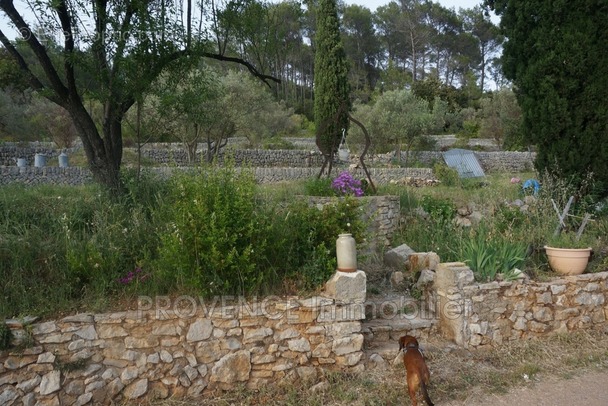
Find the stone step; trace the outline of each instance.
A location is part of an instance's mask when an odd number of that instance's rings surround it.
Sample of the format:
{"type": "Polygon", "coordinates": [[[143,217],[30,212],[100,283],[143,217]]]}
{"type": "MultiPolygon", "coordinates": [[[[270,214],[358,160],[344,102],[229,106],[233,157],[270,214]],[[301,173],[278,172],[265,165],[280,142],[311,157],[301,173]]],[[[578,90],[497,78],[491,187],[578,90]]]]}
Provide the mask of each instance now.
{"type": "Polygon", "coordinates": [[[397,341],[402,335],[410,334],[419,337],[424,337],[428,336],[435,323],[435,319],[407,318],[396,317],[391,319],[379,319],[367,320],[362,323],[362,331],[367,343],[376,342],[382,342],[397,341]]]}
{"type": "Polygon", "coordinates": [[[365,314],[367,319],[390,319],[407,317],[411,318],[417,316],[428,317],[429,312],[427,308],[427,304],[422,299],[415,299],[407,295],[401,294],[387,294],[380,296],[368,297],[365,303],[365,314]]]}
{"type": "MultiPolygon", "coordinates": [[[[398,341],[391,341],[387,342],[372,342],[370,346],[366,347],[364,351],[368,360],[375,360],[375,357],[380,356],[388,365],[398,365],[402,363],[403,352],[399,352],[399,346],[398,341]]],[[[443,353],[458,351],[462,352],[462,356],[466,356],[469,352],[453,344],[442,341],[438,341],[433,339],[420,339],[420,347],[426,359],[431,359],[438,356],[443,353]]]]}
{"type": "Polygon", "coordinates": [[[388,342],[376,343],[369,347],[365,348],[365,352],[370,356],[372,354],[377,354],[381,356],[387,361],[390,362],[399,355],[399,346],[397,341],[392,342],[388,342]]]}

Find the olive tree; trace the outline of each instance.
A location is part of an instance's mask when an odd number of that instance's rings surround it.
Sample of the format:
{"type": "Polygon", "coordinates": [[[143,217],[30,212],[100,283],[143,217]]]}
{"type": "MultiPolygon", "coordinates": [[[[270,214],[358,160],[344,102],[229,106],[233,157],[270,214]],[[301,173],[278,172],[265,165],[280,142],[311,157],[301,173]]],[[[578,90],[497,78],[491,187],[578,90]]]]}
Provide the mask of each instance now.
{"type": "Polygon", "coordinates": [[[407,90],[392,90],[380,95],[371,109],[369,128],[372,135],[372,141],[377,144],[394,146],[396,159],[400,162],[402,150],[406,152],[406,164],[410,152],[416,145],[424,140],[425,134],[432,123],[433,118],[426,101],[418,98],[411,92],[407,90]]]}
{"type": "Polygon", "coordinates": [[[25,76],[30,87],[67,111],[79,135],[94,178],[116,194],[123,190],[120,174],[123,149],[122,123],[128,110],[149,91],[150,87],[168,65],[177,61],[188,62],[194,55],[243,64],[255,75],[263,79],[272,79],[258,72],[255,67],[242,59],[231,56],[219,49],[213,50],[204,21],[216,11],[216,3],[173,2],[165,0],[125,0],[112,2],[105,0],[42,0],[15,4],[13,0],[0,0],[0,11],[6,16],[34,56],[34,61],[29,61],[24,53],[9,38],[7,33],[0,29],[0,41],[25,76]],[[103,115],[99,126],[85,107],[86,96],[103,104],[103,115]],[[53,58],[46,45],[51,37],[56,38],[59,50],[53,58]],[[38,22],[39,28],[27,22],[24,17],[29,12],[33,12],[38,22]],[[92,79],[88,82],[79,82],[77,72],[86,72],[92,79]]]}

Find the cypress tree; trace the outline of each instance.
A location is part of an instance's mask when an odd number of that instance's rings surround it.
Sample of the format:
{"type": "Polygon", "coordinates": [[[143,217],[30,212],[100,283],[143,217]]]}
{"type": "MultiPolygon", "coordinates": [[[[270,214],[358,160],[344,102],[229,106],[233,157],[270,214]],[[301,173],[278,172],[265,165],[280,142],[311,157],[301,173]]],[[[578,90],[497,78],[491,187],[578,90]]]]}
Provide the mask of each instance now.
{"type": "Polygon", "coordinates": [[[506,77],[513,81],[523,113],[525,135],[538,149],[535,165],[538,171],[546,170],[565,178],[581,179],[586,172],[593,172],[594,178],[602,188],[597,192],[608,196],[608,99],[608,6],[606,0],[580,0],[572,4],[566,1],[532,0],[486,0],[501,17],[501,28],[508,39],[503,49],[503,67],[506,77]]]}
{"type": "Polygon", "coordinates": [[[320,150],[325,156],[332,157],[337,150],[339,146],[343,131],[348,131],[349,120],[348,115],[351,106],[349,96],[348,65],[340,34],[340,27],[335,0],[320,0],[318,4],[316,18],[317,25],[315,38],[314,91],[314,112],[316,128],[316,143],[320,150]]]}

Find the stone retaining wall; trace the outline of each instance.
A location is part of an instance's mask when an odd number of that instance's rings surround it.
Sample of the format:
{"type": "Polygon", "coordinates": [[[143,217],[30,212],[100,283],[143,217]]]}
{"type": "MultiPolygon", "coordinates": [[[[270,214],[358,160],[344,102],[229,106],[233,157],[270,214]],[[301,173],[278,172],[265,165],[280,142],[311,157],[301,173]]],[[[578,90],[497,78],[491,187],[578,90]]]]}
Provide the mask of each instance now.
{"type": "Polygon", "coordinates": [[[17,183],[28,185],[38,185],[42,184],[61,185],[69,185],[73,186],[86,184],[92,182],[92,176],[89,168],[77,167],[69,167],[65,168],[59,167],[44,167],[40,168],[32,167],[26,167],[20,168],[15,166],[5,167],[0,167],[0,185],[4,185],[8,184],[17,183]]]}
{"type": "Polygon", "coordinates": [[[608,310],[608,272],[595,273],[555,278],[546,282],[523,280],[508,282],[474,283],[472,271],[462,263],[443,263],[438,268],[429,303],[437,303],[441,308],[439,315],[439,329],[445,336],[466,347],[475,347],[487,345],[499,345],[506,341],[532,338],[587,329],[605,329],[607,324],[608,310]]]}
{"type": "MultiPolygon", "coordinates": [[[[400,215],[400,197],[387,195],[385,196],[373,196],[356,198],[361,200],[364,209],[362,215],[362,221],[369,222],[368,231],[369,239],[365,245],[357,248],[359,253],[368,254],[381,250],[382,253],[386,248],[391,246],[391,242],[393,234],[397,229],[399,225],[400,215]]],[[[308,197],[310,204],[318,204],[323,205],[329,204],[337,198],[323,197],[308,197]]]]}
{"type": "MultiPolygon", "coordinates": [[[[296,150],[234,150],[228,154],[237,166],[246,165],[254,167],[321,167],[324,158],[315,150],[308,151],[296,150]]],[[[507,151],[499,151],[497,152],[475,152],[477,158],[486,172],[520,172],[533,170],[533,163],[536,153],[507,151]]],[[[188,165],[186,153],[182,150],[160,149],[150,149],[142,151],[142,156],[158,164],[167,165],[188,165]]],[[[416,162],[430,167],[437,162],[443,162],[442,152],[438,151],[421,151],[410,153],[410,162],[416,162]]],[[[369,166],[380,165],[389,165],[393,159],[391,154],[385,154],[374,156],[369,156],[365,163],[369,166]]],[[[201,162],[200,153],[195,162],[201,162]]],[[[403,152],[402,159],[405,163],[406,156],[403,152]]]]}
{"type": "MultiPolygon", "coordinates": [[[[320,168],[323,163],[323,159],[316,147],[312,149],[300,150],[268,150],[232,149],[225,154],[238,166],[265,167],[320,168]]],[[[532,170],[535,153],[523,152],[500,151],[496,152],[474,152],[486,172],[520,172],[532,170]]],[[[57,157],[63,150],[53,148],[49,143],[34,143],[26,147],[8,143],[0,146],[0,166],[15,166],[17,158],[25,158],[30,166],[33,165],[35,153],[41,153],[47,155],[49,165],[57,166],[57,157]]],[[[181,144],[153,144],[142,147],[142,158],[157,165],[172,166],[189,166],[187,155],[181,144]]],[[[436,162],[444,162],[440,151],[422,151],[410,153],[410,163],[414,162],[430,167],[436,162]]],[[[367,166],[385,166],[390,165],[394,154],[369,155],[366,160],[367,166]]],[[[204,151],[200,150],[195,160],[196,166],[204,160],[204,151]]],[[[77,146],[66,151],[69,156],[75,151],[83,147],[77,146]]],[[[232,143],[237,143],[238,139],[234,138],[232,143]]],[[[406,158],[403,152],[402,159],[406,158]]],[[[127,150],[135,148],[124,148],[127,150]]]]}
{"type": "MultiPolygon", "coordinates": [[[[236,149],[223,154],[219,158],[220,162],[227,158],[234,161],[235,165],[240,166],[271,167],[320,167],[323,163],[323,158],[321,154],[316,151],[286,150],[266,150],[244,149],[236,149]]],[[[175,165],[179,166],[192,164],[188,161],[186,151],[182,149],[144,149],[142,152],[142,157],[157,164],[164,165],[175,165]]],[[[193,164],[198,164],[206,159],[206,151],[199,151],[193,164]]]]}
{"type": "Polygon", "coordinates": [[[200,302],[198,298],[182,297],[171,301],[168,297],[140,299],[140,308],[145,310],[105,314],[80,314],[33,325],[25,330],[15,330],[22,337],[29,331],[33,341],[29,347],[21,351],[0,353],[0,405],[72,405],[121,403],[130,399],[179,398],[203,396],[210,391],[232,388],[236,383],[257,388],[273,382],[289,382],[297,379],[315,381],[322,376],[322,370],[362,371],[364,355],[360,320],[364,318],[364,304],[338,305],[334,300],[318,297],[304,300],[271,298],[258,302],[241,302],[231,296],[223,307],[220,300],[200,302]]]}
{"type": "MultiPolygon", "coordinates": [[[[532,152],[501,151],[499,152],[479,152],[475,151],[474,153],[485,172],[509,172],[513,173],[520,172],[532,171],[536,153],[532,152]]],[[[443,162],[442,152],[436,151],[421,151],[411,153],[410,159],[418,162],[424,165],[431,166],[437,162],[443,162]]]]}
{"type": "MultiPolygon", "coordinates": [[[[15,166],[0,167],[0,184],[21,183],[29,185],[46,184],[71,185],[81,185],[89,182],[93,179],[90,172],[87,168],[79,167],[70,167],[66,168],[54,167],[35,168],[31,167],[19,168],[15,166]]],[[[288,168],[273,167],[269,168],[252,168],[258,183],[270,183],[306,179],[310,179],[316,176],[321,168],[288,168]]],[[[393,180],[397,181],[409,177],[428,179],[435,179],[430,168],[371,168],[370,171],[373,181],[378,184],[385,184],[393,180]]],[[[165,167],[163,168],[147,168],[146,171],[165,177],[171,176],[174,171],[189,170],[185,168],[179,168],[165,167]]],[[[365,178],[363,171],[357,170],[352,173],[359,178],[365,178]]],[[[337,167],[335,171],[336,176],[342,170],[346,170],[346,167],[337,167]]]]}

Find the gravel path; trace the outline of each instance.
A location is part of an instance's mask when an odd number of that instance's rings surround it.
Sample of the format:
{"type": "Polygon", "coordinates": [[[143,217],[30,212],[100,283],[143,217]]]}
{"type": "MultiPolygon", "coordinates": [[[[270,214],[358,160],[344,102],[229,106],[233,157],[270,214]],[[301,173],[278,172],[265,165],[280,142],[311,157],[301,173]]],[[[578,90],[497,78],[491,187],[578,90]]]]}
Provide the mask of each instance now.
{"type": "Polygon", "coordinates": [[[571,379],[541,381],[526,387],[514,388],[504,395],[492,395],[477,399],[471,398],[461,402],[451,402],[440,406],[479,406],[483,405],[502,406],[564,406],[568,405],[603,406],[608,405],[608,371],[593,371],[582,374],[571,379]]]}

